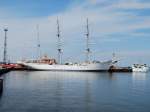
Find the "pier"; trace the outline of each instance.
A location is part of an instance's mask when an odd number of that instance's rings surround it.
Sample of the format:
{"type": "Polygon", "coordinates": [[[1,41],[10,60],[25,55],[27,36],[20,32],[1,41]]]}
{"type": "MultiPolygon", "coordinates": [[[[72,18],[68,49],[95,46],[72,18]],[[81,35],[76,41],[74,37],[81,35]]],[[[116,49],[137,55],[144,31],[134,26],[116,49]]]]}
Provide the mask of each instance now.
{"type": "Polygon", "coordinates": [[[11,69],[6,68],[2,68],[1,70],[0,68],[0,76],[5,73],[9,72],[11,69]]]}
{"type": "Polygon", "coordinates": [[[0,96],[2,94],[3,90],[3,78],[1,76],[6,73],[10,72],[12,70],[9,68],[0,68],[0,96]]]}
{"type": "Polygon", "coordinates": [[[0,78],[0,95],[3,91],[3,80],[4,79],[0,78]]]}

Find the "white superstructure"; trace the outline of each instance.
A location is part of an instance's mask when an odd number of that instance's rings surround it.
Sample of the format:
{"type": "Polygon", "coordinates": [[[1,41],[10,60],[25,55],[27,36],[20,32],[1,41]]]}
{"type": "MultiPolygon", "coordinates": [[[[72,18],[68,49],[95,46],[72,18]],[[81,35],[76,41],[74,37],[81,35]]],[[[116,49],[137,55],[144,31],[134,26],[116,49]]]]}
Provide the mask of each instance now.
{"type": "Polygon", "coordinates": [[[145,64],[133,64],[132,67],[132,71],[135,72],[148,72],[149,71],[149,67],[145,64]]]}

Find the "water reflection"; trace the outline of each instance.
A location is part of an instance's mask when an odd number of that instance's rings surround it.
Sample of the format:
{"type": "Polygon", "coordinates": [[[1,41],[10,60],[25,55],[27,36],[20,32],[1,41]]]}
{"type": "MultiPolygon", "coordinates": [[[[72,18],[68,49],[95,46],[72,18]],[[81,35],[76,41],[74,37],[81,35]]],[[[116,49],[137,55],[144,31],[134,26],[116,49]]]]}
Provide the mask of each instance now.
{"type": "Polygon", "coordinates": [[[144,97],[148,105],[150,102],[150,97],[147,96],[147,93],[150,93],[150,91],[148,84],[150,85],[150,81],[145,81],[148,75],[144,74],[116,73],[111,74],[107,73],[94,73],[86,72],[88,73],[78,72],[29,72],[23,71],[25,72],[11,72],[3,77],[5,81],[4,82],[4,91],[1,97],[0,102],[0,112],[14,112],[18,112],[22,111],[27,112],[43,112],[47,111],[58,112],[99,112],[101,111],[106,112],[121,112],[119,111],[129,112],[132,108],[136,112],[141,112],[150,107],[143,102],[144,97]]]}
{"type": "Polygon", "coordinates": [[[132,74],[133,78],[133,80],[146,80],[146,77],[148,73],[137,72],[133,72],[132,74]]]}
{"type": "Polygon", "coordinates": [[[90,81],[88,77],[86,77],[85,86],[86,84],[85,88],[85,92],[83,93],[85,93],[85,97],[86,101],[85,100],[86,104],[85,102],[86,106],[85,104],[86,110],[87,112],[91,112],[91,105],[92,101],[91,90],[91,86],[90,81]]]}

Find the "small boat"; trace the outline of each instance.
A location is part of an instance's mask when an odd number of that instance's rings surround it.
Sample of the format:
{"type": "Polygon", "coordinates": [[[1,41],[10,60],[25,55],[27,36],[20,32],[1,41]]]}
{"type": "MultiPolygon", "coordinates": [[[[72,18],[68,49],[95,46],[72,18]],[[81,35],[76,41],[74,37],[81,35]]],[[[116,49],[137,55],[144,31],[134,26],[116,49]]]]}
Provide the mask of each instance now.
{"type": "Polygon", "coordinates": [[[145,64],[133,64],[132,67],[132,71],[135,72],[148,72],[150,68],[145,64]]]}

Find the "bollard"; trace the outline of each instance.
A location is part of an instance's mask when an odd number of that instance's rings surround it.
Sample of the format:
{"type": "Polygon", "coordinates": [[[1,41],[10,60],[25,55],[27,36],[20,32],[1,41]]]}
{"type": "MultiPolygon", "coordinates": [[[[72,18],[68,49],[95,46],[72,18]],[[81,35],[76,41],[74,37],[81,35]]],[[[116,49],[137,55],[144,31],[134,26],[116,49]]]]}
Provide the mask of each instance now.
{"type": "Polygon", "coordinates": [[[4,92],[3,91],[3,79],[0,78],[0,93],[4,92]]]}

